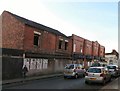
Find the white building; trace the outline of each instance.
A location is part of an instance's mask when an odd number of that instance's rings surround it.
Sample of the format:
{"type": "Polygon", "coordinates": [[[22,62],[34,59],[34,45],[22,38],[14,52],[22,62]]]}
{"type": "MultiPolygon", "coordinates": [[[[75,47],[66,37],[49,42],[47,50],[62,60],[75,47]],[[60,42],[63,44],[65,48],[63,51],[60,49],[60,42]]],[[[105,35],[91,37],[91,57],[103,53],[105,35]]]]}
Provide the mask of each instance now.
{"type": "Polygon", "coordinates": [[[105,53],[105,60],[106,60],[108,65],[111,64],[119,65],[118,64],[119,55],[118,52],[116,50],[112,50],[112,52],[110,53],[105,53]]]}

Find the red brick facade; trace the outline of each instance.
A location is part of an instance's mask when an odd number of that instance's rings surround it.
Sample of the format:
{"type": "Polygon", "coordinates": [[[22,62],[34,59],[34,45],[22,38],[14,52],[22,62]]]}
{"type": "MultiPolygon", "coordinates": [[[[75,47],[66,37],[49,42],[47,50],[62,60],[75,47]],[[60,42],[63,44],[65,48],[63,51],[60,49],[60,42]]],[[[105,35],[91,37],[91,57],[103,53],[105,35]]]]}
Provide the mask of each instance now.
{"type": "MultiPolygon", "coordinates": [[[[27,19],[21,17],[11,13],[7,11],[4,11],[0,17],[0,25],[2,29],[0,31],[0,40],[0,48],[4,49],[3,50],[2,55],[3,53],[4,61],[6,62],[5,65],[9,59],[12,65],[12,61],[14,60],[14,62],[19,64],[18,60],[22,61],[21,62],[19,70],[21,70],[22,66],[29,63],[28,67],[30,68],[29,73],[30,74],[36,73],[40,74],[50,73],[58,72],[62,71],[63,72],[64,65],[68,63],[72,63],[73,61],[79,63],[83,64],[86,69],[89,65],[89,62],[91,62],[91,60],[94,60],[93,56],[104,57],[105,53],[105,47],[100,45],[97,41],[93,42],[89,40],[83,38],[79,36],[72,34],[73,35],[68,37],[57,30],[53,29],[43,25],[37,23],[27,19]],[[42,69],[39,64],[41,63],[42,62],[46,65],[45,67],[44,64],[42,69]]],[[[12,71],[13,71],[13,67],[5,66],[6,67],[12,71]]],[[[5,68],[4,70],[5,73],[9,71],[5,68]]],[[[20,72],[16,71],[15,74],[17,73],[19,74],[20,72]]]]}
{"type": "Polygon", "coordinates": [[[100,46],[99,53],[99,57],[105,57],[105,47],[101,45],[100,46]]]}
{"type": "Polygon", "coordinates": [[[73,51],[72,49],[73,53],[77,53],[84,54],[84,39],[80,37],[73,34],[72,33],[73,41],[73,51]]]}
{"type": "Polygon", "coordinates": [[[55,52],[56,44],[56,37],[57,39],[56,35],[50,33],[45,31],[34,28],[29,26],[25,25],[25,33],[24,46],[24,50],[29,51],[41,53],[42,51],[42,53],[46,52],[44,53],[48,52],[46,53],[51,53],[55,52]],[[34,32],[36,32],[40,33],[39,41],[39,45],[38,46],[34,46],[34,42],[33,44],[34,40],[34,32]]]}
{"type": "Polygon", "coordinates": [[[22,23],[16,19],[11,15],[7,12],[3,12],[2,17],[2,47],[4,48],[19,49],[23,50],[23,46],[24,36],[24,27],[23,23],[22,23]]]}
{"type": "Polygon", "coordinates": [[[84,50],[84,55],[92,55],[92,41],[86,40],[85,39],[84,50]]]}
{"type": "Polygon", "coordinates": [[[38,53],[53,54],[61,55],[62,54],[68,54],[68,55],[70,54],[69,49],[68,43],[69,41],[67,37],[67,36],[62,35],[61,33],[56,30],[52,29],[42,25],[34,23],[36,22],[29,22],[32,23],[36,26],[35,27],[31,25],[25,23],[27,22],[25,21],[29,21],[30,20],[26,20],[18,16],[14,15],[13,15],[10,13],[5,11],[1,16],[2,16],[2,21],[3,25],[2,28],[2,48],[18,49],[23,50],[26,52],[38,53]],[[36,47],[34,44],[34,37],[36,33],[37,33],[39,37],[38,38],[38,44],[36,47]],[[45,30],[46,28],[53,31],[53,33],[49,32],[45,30]],[[19,20],[19,18],[23,20],[22,21],[19,20]],[[55,32],[57,34],[54,34],[54,30],[55,32]],[[38,27],[41,26],[41,29],[38,27]],[[25,22],[22,22],[24,20],[25,22]],[[58,43],[61,42],[61,44],[58,43]],[[45,29],[42,29],[43,28],[45,29]],[[60,47],[62,48],[59,48],[60,47]]]}
{"type": "Polygon", "coordinates": [[[63,53],[72,54],[74,53],[86,55],[97,56],[104,57],[105,51],[105,47],[100,45],[97,41],[93,42],[86,39],[80,37],[76,35],[72,34],[72,36],[68,38],[69,37],[65,37],[54,34],[49,32],[42,29],[39,29],[32,26],[26,24],[22,22],[18,19],[8,12],[5,11],[1,16],[2,18],[2,47],[5,48],[18,49],[27,51],[31,52],[42,53],[53,53],[51,54],[58,53],[63,53]],[[39,39],[38,41],[39,45],[38,46],[34,46],[34,36],[35,32],[37,32],[41,35],[39,35],[39,39]]]}
{"type": "Polygon", "coordinates": [[[93,43],[93,51],[92,55],[95,56],[97,56],[98,58],[99,54],[99,46],[100,46],[98,42],[97,41],[93,42],[95,41],[91,42],[93,43]]]}
{"type": "Polygon", "coordinates": [[[6,11],[1,15],[2,19],[2,48],[16,49],[23,50],[24,50],[24,52],[38,53],[49,54],[58,55],[62,55],[64,58],[66,54],[68,58],[68,56],[73,58],[73,54],[77,54],[79,60],[80,56],[82,55],[82,59],[83,58],[93,59],[93,57],[104,57],[105,53],[105,47],[100,45],[97,41],[91,41],[83,38],[76,35],[72,34],[72,36],[68,37],[65,35],[56,30],[50,28],[36,23],[32,21],[30,21],[10,13],[6,11]],[[39,40],[36,42],[34,41],[39,40]],[[72,56],[70,56],[71,54],[72,56]]]}
{"type": "Polygon", "coordinates": [[[36,30],[36,29],[26,25],[25,28],[25,32],[24,37],[25,35],[24,42],[24,50],[33,50],[34,47],[33,42],[34,34],[34,30],[36,30]]]}
{"type": "Polygon", "coordinates": [[[62,52],[66,53],[69,53],[70,55],[69,50],[69,39],[61,36],[57,36],[56,43],[56,52],[59,53],[64,53],[62,52]],[[60,42],[61,40],[61,49],[60,47],[60,43],[59,45],[60,42]],[[65,43],[66,43],[66,44],[65,45],[65,43]],[[65,46],[66,46],[66,47],[65,48],[65,46]]]}

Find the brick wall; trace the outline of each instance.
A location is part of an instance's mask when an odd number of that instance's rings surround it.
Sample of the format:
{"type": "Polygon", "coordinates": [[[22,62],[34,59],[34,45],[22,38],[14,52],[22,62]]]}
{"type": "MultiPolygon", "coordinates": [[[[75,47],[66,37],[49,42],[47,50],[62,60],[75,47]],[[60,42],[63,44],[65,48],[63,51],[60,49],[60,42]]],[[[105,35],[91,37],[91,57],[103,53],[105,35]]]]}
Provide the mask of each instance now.
{"type": "Polygon", "coordinates": [[[84,51],[84,39],[78,36],[75,35],[73,34],[72,37],[73,37],[73,46],[74,48],[73,48],[73,51],[74,53],[80,53],[83,54],[84,51]],[[75,47],[74,46],[75,46],[75,47]]]}
{"type": "Polygon", "coordinates": [[[69,42],[67,43],[69,44],[70,43],[69,38],[68,38],[61,36],[56,36],[56,52],[66,54],[64,53],[69,53],[69,45],[68,46],[66,51],[65,49],[65,41],[69,42]],[[59,43],[60,39],[62,42],[61,49],[59,49],[59,43]]]}
{"type": "Polygon", "coordinates": [[[68,47],[66,51],[65,49],[65,40],[68,40],[68,44],[69,42],[70,41],[68,39],[61,36],[56,35],[46,31],[37,29],[30,26],[25,25],[25,34],[24,45],[24,49],[27,51],[31,51],[41,53],[39,52],[46,53],[53,53],[57,52],[62,53],[69,53],[69,49],[68,47]],[[39,44],[36,48],[33,43],[34,41],[34,31],[36,31],[40,33],[41,34],[39,38],[39,44]],[[59,40],[62,39],[63,39],[62,48],[63,49],[60,49],[58,48],[59,44],[59,40]]]}
{"type": "Polygon", "coordinates": [[[93,41],[93,56],[99,56],[99,44],[96,40],[94,43],[93,41]]]}
{"type": "Polygon", "coordinates": [[[46,51],[51,52],[55,52],[56,46],[56,35],[53,34],[48,32],[44,31],[42,37],[42,49],[44,49],[46,51]]]}
{"type": "Polygon", "coordinates": [[[3,12],[2,15],[2,21],[3,19],[2,24],[2,47],[5,48],[19,49],[23,49],[23,45],[24,33],[24,25],[16,19],[10,14],[7,12],[3,12]]]}
{"type": "Polygon", "coordinates": [[[92,55],[92,42],[88,40],[85,39],[84,50],[84,55],[92,55]]]}
{"type": "Polygon", "coordinates": [[[26,25],[25,28],[24,37],[25,35],[24,40],[24,50],[33,50],[34,46],[33,45],[34,35],[34,31],[32,31],[36,29],[32,28],[31,27],[26,25]]]}
{"type": "Polygon", "coordinates": [[[45,31],[34,28],[26,25],[25,28],[25,34],[24,45],[24,49],[27,51],[31,51],[40,53],[41,52],[47,53],[51,53],[55,52],[56,44],[56,35],[53,34],[45,31]],[[39,38],[39,44],[36,48],[34,45],[34,31],[39,32],[41,34],[39,38]]]}
{"type": "Polygon", "coordinates": [[[105,47],[100,45],[99,54],[100,57],[104,57],[105,55],[105,47]]]}
{"type": "Polygon", "coordinates": [[[73,52],[73,38],[71,37],[69,37],[68,50],[68,51],[71,55],[73,52]]]}

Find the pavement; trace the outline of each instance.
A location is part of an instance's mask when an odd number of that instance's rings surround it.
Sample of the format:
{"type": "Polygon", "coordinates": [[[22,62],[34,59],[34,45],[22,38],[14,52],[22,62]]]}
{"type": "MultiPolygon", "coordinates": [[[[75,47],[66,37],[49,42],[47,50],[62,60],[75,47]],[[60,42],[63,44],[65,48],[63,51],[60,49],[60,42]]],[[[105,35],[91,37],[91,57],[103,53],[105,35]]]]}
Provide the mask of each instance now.
{"type": "Polygon", "coordinates": [[[4,80],[3,79],[2,84],[0,84],[1,85],[6,85],[11,84],[20,83],[24,81],[25,82],[31,81],[34,80],[42,79],[56,77],[63,76],[63,74],[51,74],[49,75],[37,76],[27,77],[24,79],[25,78],[20,78],[8,80],[4,80]]]}

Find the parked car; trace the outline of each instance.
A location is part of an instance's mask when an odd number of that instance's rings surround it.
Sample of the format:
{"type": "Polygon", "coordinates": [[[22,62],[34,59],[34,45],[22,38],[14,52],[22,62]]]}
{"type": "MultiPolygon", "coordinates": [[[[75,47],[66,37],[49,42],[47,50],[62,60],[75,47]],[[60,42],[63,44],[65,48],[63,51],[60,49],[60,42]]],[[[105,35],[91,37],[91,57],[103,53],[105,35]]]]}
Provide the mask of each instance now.
{"type": "Polygon", "coordinates": [[[104,85],[106,82],[111,80],[111,75],[106,67],[91,67],[86,71],[85,82],[87,84],[93,82],[102,83],[104,85]]]}
{"type": "Polygon", "coordinates": [[[100,67],[102,65],[98,62],[94,62],[91,66],[92,67],[100,67]]]}
{"type": "Polygon", "coordinates": [[[68,78],[72,77],[77,78],[81,76],[84,77],[85,75],[85,70],[81,64],[67,64],[64,69],[64,78],[68,78]]]}
{"type": "Polygon", "coordinates": [[[107,64],[103,63],[95,62],[90,66],[93,67],[107,67],[107,64]]]}
{"type": "Polygon", "coordinates": [[[108,68],[110,73],[111,73],[112,77],[116,77],[120,75],[120,70],[117,65],[108,65],[107,68],[108,68]]]}

